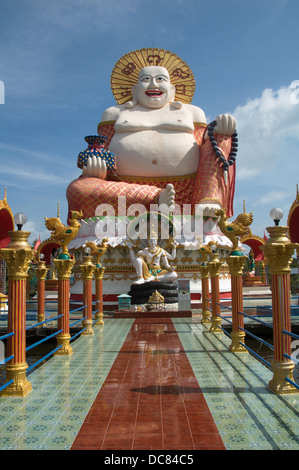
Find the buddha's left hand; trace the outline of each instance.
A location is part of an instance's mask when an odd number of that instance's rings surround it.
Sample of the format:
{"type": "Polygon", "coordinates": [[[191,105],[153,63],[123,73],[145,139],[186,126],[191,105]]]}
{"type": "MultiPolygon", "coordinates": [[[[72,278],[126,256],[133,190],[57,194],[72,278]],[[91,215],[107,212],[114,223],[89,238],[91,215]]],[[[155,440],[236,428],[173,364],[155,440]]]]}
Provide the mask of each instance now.
{"type": "Polygon", "coordinates": [[[214,129],[214,132],[218,134],[228,135],[231,136],[234,132],[236,128],[236,120],[232,115],[228,114],[220,114],[222,115],[218,115],[215,119],[216,123],[217,123],[214,129]]]}

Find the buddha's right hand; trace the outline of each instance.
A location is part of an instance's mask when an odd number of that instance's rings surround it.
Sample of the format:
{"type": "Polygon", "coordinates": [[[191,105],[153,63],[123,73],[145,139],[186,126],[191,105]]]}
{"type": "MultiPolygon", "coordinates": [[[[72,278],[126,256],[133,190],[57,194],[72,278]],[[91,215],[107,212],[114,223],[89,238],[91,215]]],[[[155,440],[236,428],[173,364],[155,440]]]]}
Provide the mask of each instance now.
{"type": "Polygon", "coordinates": [[[82,174],[83,177],[93,177],[101,179],[105,179],[106,177],[107,170],[105,161],[99,157],[96,157],[95,155],[87,159],[87,165],[83,167],[82,174]]]}

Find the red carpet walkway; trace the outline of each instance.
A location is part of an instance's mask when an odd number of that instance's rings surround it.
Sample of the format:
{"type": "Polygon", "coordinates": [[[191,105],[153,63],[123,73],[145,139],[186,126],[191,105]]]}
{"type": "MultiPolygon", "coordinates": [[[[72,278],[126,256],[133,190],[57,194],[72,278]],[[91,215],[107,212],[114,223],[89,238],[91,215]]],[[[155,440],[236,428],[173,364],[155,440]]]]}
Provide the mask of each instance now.
{"type": "Polygon", "coordinates": [[[224,445],[194,374],[171,319],[149,319],[136,319],[117,357],[72,446],[72,450],[139,450],[143,449],[192,450],[196,449],[219,450],[225,449],[224,445]]]}

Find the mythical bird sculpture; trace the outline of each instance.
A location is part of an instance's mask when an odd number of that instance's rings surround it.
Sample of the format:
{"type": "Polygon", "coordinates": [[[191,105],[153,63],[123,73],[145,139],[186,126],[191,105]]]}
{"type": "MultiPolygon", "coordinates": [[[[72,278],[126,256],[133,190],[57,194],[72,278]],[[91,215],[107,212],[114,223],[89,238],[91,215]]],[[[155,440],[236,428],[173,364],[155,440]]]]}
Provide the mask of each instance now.
{"type": "Polygon", "coordinates": [[[70,225],[64,225],[61,221],[59,217],[55,217],[49,218],[45,217],[45,224],[47,229],[52,232],[50,237],[57,242],[62,246],[62,253],[68,255],[69,255],[67,247],[71,240],[75,238],[80,228],[81,224],[78,220],[83,218],[83,211],[71,211],[71,216],[70,225]]]}
{"type": "Polygon", "coordinates": [[[226,237],[230,239],[233,245],[232,252],[236,251],[238,248],[238,244],[239,240],[238,237],[240,237],[246,233],[252,233],[249,227],[253,221],[253,213],[246,213],[246,212],[239,214],[235,220],[231,222],[227,222],[227,218],[224,209],[220,209],[215,211],[215,215],[220,217],[218,221],[218,225],[221,231],[226,237]]]}
{"type": "Polygon", "coordinates": [[[218,242],[211,241],[206,245],[202,245],[199,249],[199,253],[203,259],[204,266],[206,264],[209,254],[210,256],[213,252],[214,251],[210,248],[213,246],[218,246],[218,242]]]}
{"type": "Polygon", "coordinates": [[[96,261],[96,265],[97,265],[101,266],[100,259],[105,253],[107,249],[107,246],[108,238],[103,238],[101,244],[99,245],[93,242],[90,242],[86,241],[85,243],[86,247],[90,248],[91,250],[90,254],[95,257],[96,261]]]}

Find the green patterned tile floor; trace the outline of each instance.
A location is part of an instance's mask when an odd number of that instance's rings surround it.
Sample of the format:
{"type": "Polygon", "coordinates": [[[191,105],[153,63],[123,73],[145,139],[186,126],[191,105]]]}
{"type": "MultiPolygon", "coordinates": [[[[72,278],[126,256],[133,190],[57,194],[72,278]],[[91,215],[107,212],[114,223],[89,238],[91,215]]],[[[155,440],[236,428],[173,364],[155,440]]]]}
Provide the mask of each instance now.
{"type": "Polygon", "coordinates": [[[0,398],[0,450],[66,450],[70,448],[116,357],[131,327],[133,320],[123,320],[119,322],[107,319],[104,327],[94,326],[94,336],[82,336],[72,342],[73,355],[68,357],[55,356],[29,375],[28,379],[32,385],[33,391],[24,398],[17,398],[5,397],[0,398]]]}
{"type": "MultiPolygon", "coordinates": [[[[298,413],[299,395],[276,396],[268,390],[267,385],[272,376],[271,371],[249,354],[232,354],[227,350],[231,340],[224,334],[219,337],[210,333],[206,327],[200,323],[200,317],[192,318],[174,318],[173,322],[226,448],[230,450],[265,450],[270,449],[299,450],[299,434],[298,413]]],[[[69,357],[55,356],[30,374],[28,378],[32,384],[33,390],[26,398],[0,398],[0,450],[69,450],[77,434],[112,366],[135,319],[120,319],[106,318],[104,327],[94,327],[94,336],[82,336],[72,342],[73,355],[69,357]]]]}
{"type": "Polygon", "coordinates": [[[275,395],[268,388],[268,383],[272,376],[272,372],[250,354],[233,354],[227,349],[231,341],[225,334],[218,336],[211,334],[206,326],[201,324],[198,319],[189,320],[183,319],[172,319],[194,372],[227,450],[266,450],[270,449],[293,450],[299,450],[299,394],[289,395],[275,395]]]}

